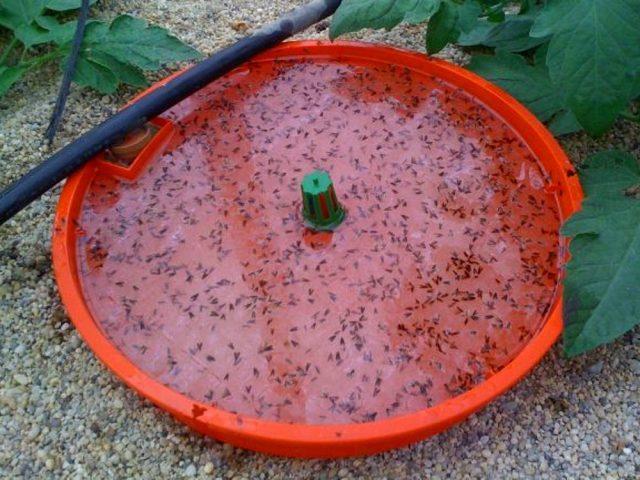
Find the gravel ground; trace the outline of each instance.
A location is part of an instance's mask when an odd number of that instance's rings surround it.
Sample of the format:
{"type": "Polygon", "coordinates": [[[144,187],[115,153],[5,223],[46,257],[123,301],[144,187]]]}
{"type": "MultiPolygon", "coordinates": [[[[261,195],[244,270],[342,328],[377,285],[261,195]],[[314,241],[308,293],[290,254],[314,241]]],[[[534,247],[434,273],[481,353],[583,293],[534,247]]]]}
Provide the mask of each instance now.
{"type": "MultiPolygon", "coordinates": [[[[564,359],[557,345],[534,372],[518,386],[461,425],[414,446],[371,457],[336,461],[306,461],[275,458],[237,449],[193,433],[126,388],[99,363],[81,341],[62,310],[53,279],[49,252],[52,217],[59,189],[55,189],[0,229],[0,476],[4,478],[381,478],[638,478],[640,474],[640,329],[636,329],[613,344],[573,360],[564,359]]],[[[238,31],[263,24],[300,1],[270,0],[101,1],[100,15],[107,17],[127,11],[171,28],[177,34],[207,54],[243,35],[238,31]]],[[[44,159],[50,150],[40,142],[57,93],[58,73],[52,68],[33,75],[0,101],[0,186],[4,186],[44,159]]],[[[134,92],[125,89],[110,97],[75,88],[69,102],[64,127],[52,149],[57,149],[121,106],[134,92]]],[[[605,138],[595,141],[578,134],[561,142],[576,163],[600,148],[618,147],[633,151],[640,159],[640,127],[619,123],[605,138]]],[[[421,29],[407,27],[390,32],[369,32],[358,37],[422,50],[421,29]]],[[[304,37],[325,37],[326,31],[314,27],[304,37]]],[[[464,57],[450,48],[442,56],[459,61],[464,57]]]]}

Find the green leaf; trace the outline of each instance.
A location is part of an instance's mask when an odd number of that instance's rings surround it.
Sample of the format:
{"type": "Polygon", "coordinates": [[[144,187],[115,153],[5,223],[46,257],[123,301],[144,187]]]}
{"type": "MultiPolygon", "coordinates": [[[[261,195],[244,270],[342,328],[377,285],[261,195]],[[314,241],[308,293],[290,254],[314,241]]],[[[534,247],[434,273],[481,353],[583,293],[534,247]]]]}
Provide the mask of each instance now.
{"type": "Polygon", "coordinates": [[[485,2],[490,5],[486,12],[488,20],[492,22],[497,23],[504,21],[506,15],[504,10],[505,2],[485,2]]]}
{"type": "Polygon", "coordinates": [[[0,66],[0,97],[9,90],[13,84],[17,82],[22,76],[25,72],[27,68],[19,66],[12,67],[0,66]]]}
{"type": "Polygon", "coordinates": [[[436,53],[442,50],[447,44],[456,40],[461,32],[457,29],[458,19],[458,9],[449,1],[443,1],[438,10],[433,16],[429,22],[426,37],[426,41],[427,53],[432,54],[436,53]]]}
{"type": "Polygon", "coordinates": [[[112,56],[99,51],[93,51],[87,53],[86,58],[93,63],[98,64],[110,70],[114,74],[118,81],[136,87],[145,87],[149,85],[142,71],[136,67],[119,61],[112,56]]]}
{"type": "Polygon", "coordinates": [[[534,16],[525,15],[507,15],[502,23],[495,23],[484,20],[478,21],[474,29],[461,35],[457,42],[462,46],[469,46],[482,45],[510,52],[520,52],[532,49],[547,41],[547,37],[530,37],[529,32],[533,24],[534,16]]]}
{"type": "MultiPolygon", "coordinates": [[[[64,11],[78,9],[82,6],[82,0],[48,0],[45,5],[47,9],[58,11],[64,11]]],[[[89,0],[90,5],[94,4],[98,0],[89,0]]]]}
{"type": "MultiPolygon", "coordinates": [[[[73,81],[83,86],[89,86],[103,93],[113,93],[121,83],[139,87],[147,86],[148,84],[141,70],[156,70],[166,62],[189,59],[199,55],[197,51],[186,45],[162,28],[147,25],[146,21],[125,15],[115,19],[110,25],[99,21],[93,21],[87,24],[80,54],[73,81]]],[[[75,29],[75,22],[69,22],[61,25],[52,20],[40,20],[43,26],[50,28],[52,33],[57,34],[56,41],[64,45],[71,42],[75,29]]]]}
{"type": "Polygon", "coordinates": [[[0,0],[0,8],[13,17],[22,24],[29,24],[42,12],[46,0],[0,0]]]}
{"type": "MultiPolygon", "coordinates": [[[[548,128],[557,136],[572,133],[582,129],[572,112],[567,109],[563,92],[552,84],[546,68],[542,62],[531,65],[520,55],[499,51],[494,56],[480,55],[473,56],[468,68],[504,89],[526,106],[543,122],[549,121],[548,128]]],[[[540,50],[545,50],[543,45],[540,50]]]]}
{"type": "Polygon", "coordinates": [[[470,32],[475,26],[478,21],[478,17],[482,14],[482,7],[476,0],[466,0],[461,4],[453,4],[457,9],[458,14],[457,25],[460,32],[470,32]]]}
{"type": "Polygon", "coordinates": [[[530,33],[534,37],[545,37],[564,30],[564,26],[567,17],[575,7],[576,3],[583,1],[581,0],[550,0],[539,14],[530,33]]]}
{"type": "Polygon", "coordinates": [[[553,86],[544,65],[531,65],[526,62],[525,58],[519,55],[505,52],[498,52],[495,56],[477,55],[473,57],[468,67],[471,70],[503,88],[524,104],[542,121],[546,121],[564,107],[563,95],[561,91],[553,86]]]}
{"type": "Polygon", "coordinates": [[[609,128],[619,114],[626,106],[632,95],[635,73],[640,66],[640,0],[551,0],[537,18],[531,31],[531,36],[540,37],[552,35],[546,61],[552,81],[567,94],[567,103],[582,126],[593,135],[599,135],[609,128]]]}
{"type": "MultiPolygon", "coordinates": [[[[35,18],[35,23],[40,27],[49,31],[50,40],[60,45],[71,43],[74,37],[77,26],[77,21],[75,20],[66,22],[61,24],[56,18],[49,15],[43,15],[35,18]]],[[[95,27],[102,28],[106,31],[108,31],[108,26],[103,22],[95,20],[88,20],[86,24],[85,36],[86,38],[86,32],[95,27]]]]}
{"type": "Polygon", "coordinates": [[[73,81],[82,86],[87,86],[93,88],[102,93],[108,94],[116,91],[119,82],[115,74],[108,68],[95,62],[79,56],[73,78],[73,81]]]}
{"type": "Polygon", "coordinates": [[[537,9],[537,4],[536,0],[520,0],[520,8],[519,13],[520,15],[528,13],[537,9]]]}
{"type": "Polygon", "coordinates": [[[429,21],[426,37],[427,53],[432,54],[437,53],[441,50],[449,43],[455,42],[462,32],[469,32],[473,30],[478,22],[478,18],[482,13],[482,7],[478,1],[474,0],[467,0],[462,3],[455,2],[451,0],[443,0],[438,10],[429,21]]]}
{"type": "Polygon", "coordinates": [[[95,22],[87,26],[83,43],[83,51],[90,51],[94,50],[111,56],[122,63],[134,66],[143,70],[156,70],[162,67],[166,63],[196,58],[200,55],[196,50],[180,41],[166,30],[156,26],[149,26],[144,20],[125,15],[116,18],[108,27],[103,23],[95,22]]]}
{"type": "Polygon", "coordinates": [[[343,34],[360,30],[364,28],[380,29],[384,28],[388,30],[394,27],[403,21],[416,24],[428,20],[438,9],[442,0],[343,0],[341,4],[333,16],[330,28],[330,38],[334,39],[343,34]]]}
{"type": "Polygon", "coordinates": [[[582,127],[577,120],[574,114],[569,110],[563,110],[552,118],[549,122],[548,125],[549,130],[556,136],[560,136],[577,132],[582,130],[582,127]]]}
{"type": "Polygon", "coordinates": [[[45,0],[0,0],[0,25],[13,30],[24,25],[30,25],[39,14],[43,11],[45,0]]]}
{"type": "Polygon", "coordinates": [[[22,42],[27,48],[31,48],[33,46],[50,42],[52,39],[50,32],[35,25],[29,24],[31,25],[19,25],[14,31],[16,38],[22,42]]]}
{"type": "Polygon", "coordinates": [[[540,64],[544,65],[546,62],[546,57],[548,50],[549,43],[545,43],[538,47],[535,51],[533,55],[533,61],[536,65],[540,64]]]}
{"type": "MultiPolygon", "coordinates": [[[[59,45],[71,42],[75,34],[75,31],[77,27],[77,21],[71,21],[61,24],[54,17],[47,15],[36,17],[35,23],[42,28],[49,32],[49,39],[59,45]]],[[[87,27],[94,21],[87,22],[87,27]]]]}
{"type": "Polygon", "coordinates": [[[497,25],[502,25],[482,19],[477,21],[477,22],[471,30],[467,32],[463,32],[459,37],[457,41],[458,44],[465,47],[470,46],[483,45],[488,36],[497,25]]]}
{"type": "MultiPolygon", "coordinates": [[[[36,24],[43,28],[48,30],[52,30],[60,27],[61,25],[59,21],[54,17],[50,15],[38,15],[34,20],[36,24]]],[[[73,22],[68,22],[71,23],[73,22]]]]}
{"type": "MultiPolygon", "coordinates": [[[[49,15],[42,15],[45,8],[50,8],[51,3],[54,7],[75,4],[80,5],[82,0],[0,0],[0,25],[13,30],[16,37],[28,48],[37,45],[57,40],[63,32],[67,35],[70,30],[72,39],[76,22],[68,22],[63,28],[56,19],[49,15]]],[[[94,4],[96,0],[91,0],[94,4]]]]}
{"type": "Polygon", "coordinates": [[[563,227],[563,235],[573,237],[570,245],[571,259],[567,266],[567,275],[564,281],[564,350],[568,355],[573,356],[613,340],[640,322],[640,201],[624,194],[625,189],[640,183],[640,169],[636,160],[628,153],[617,151],[605,151],[590,157],[581,171],[581,179],[586,195],[581,210],[568,220],[563,227]]]}
{"type": "Polygon", "coordinates": [[[0,26],[8,29],[13,30],[20,24],[19,19],[17,19],[8,12],[4,10],[0,6],[0,26]]]}

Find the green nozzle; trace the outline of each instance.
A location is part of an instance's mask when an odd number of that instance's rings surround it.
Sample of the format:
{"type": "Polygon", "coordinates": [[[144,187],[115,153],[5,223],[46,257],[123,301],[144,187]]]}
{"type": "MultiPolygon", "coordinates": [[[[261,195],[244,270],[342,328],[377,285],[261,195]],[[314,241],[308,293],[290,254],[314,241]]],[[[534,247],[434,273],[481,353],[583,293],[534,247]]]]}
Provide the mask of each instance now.
{"type": "Polygon", "coordinates": [[[346,213],[337,199],[331,178],[326,171],[319,170],[315,170],[304,177],[301,186],[303,201],[303,216],[307,225],[316,230],[333,230],[342,222],[346,213]]]}

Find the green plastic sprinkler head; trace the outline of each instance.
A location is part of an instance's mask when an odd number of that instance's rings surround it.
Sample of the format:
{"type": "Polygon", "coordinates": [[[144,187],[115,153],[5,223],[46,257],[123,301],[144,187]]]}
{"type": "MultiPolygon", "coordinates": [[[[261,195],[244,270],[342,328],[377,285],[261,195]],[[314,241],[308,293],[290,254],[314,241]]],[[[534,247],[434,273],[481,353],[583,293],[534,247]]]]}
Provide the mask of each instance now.
{"type": "Polygon", "coordinates": [[[345,215],[345,211],[337,199],[331,178],[327,172],[322,170],[316,170],[304,176],[301,186],[303,201],[303,215],[306,225],[315,230],[334,230],[344,219],[345,215]]]}

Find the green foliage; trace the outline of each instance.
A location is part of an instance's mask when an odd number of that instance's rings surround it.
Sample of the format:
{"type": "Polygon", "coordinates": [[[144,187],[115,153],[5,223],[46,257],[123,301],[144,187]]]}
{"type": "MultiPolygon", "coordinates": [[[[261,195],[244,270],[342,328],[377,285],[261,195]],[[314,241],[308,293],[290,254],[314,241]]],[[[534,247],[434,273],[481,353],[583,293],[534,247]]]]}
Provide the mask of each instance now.
{"type": "Polygon", "coordinates": [[[385,29],[389,30],[402,22],[413,23],[420,23],[430,18],[439,8],[441,0],[351,0],[343,2],[334,15],[330,29],[330,38],[335,38],[343,34],[356,31],[364,28],[385,29]]]}
{"type": "MultiPolygon", "coordinates": [[[[110,25],[100,22],[91,22],[87,27],[74,79],[78,84],[91,87],[103,93],[110,93],[116,90],[120,82],[135,86],[146,86],[146,81],[141,70],[157,70],[166,62],[190,59],[197,55],[196,51],[184,44],[161,28],[147,25],[146,21],[126,15],[116,18],[110,25]]],[[[71,40],[61,35],[62,42],[71,40]]]]}
{"type": "Polygon", "coordinates": [[[332,24],[332,37],[363,28],[391,28],[403,21],[428,21],[425,50],[433,55],[452,42],[473,50],[480,47],[493,49],[496,55],[506,52],[518,54],[519,59],[501,57],[494,60],[483,59],[475,63],[478,72],[502,85],[512,85],[508,90],[531,108],[530,98],[538,96],[522,88],[513,88],[514,84],[533,71],[538,79],[544,71],[545,81],[536,91],[543,97],[550,88],[560,93],[554,102],[557,114],[543,118],[556,134],[569,133],[583,128],[592,135],[598,136],[605,132],[620,115],[625,116],[629,103],[640,96],[640,0],[551,0],[547,2],[524,0],[517,2],[488,0],[343,0],[332,24]],[[533,62],[534,50],[541,50],[540,64],[533,62]],[[512,9],[514,2],[520,6],[515,13],[512,9]],[[499,81],[506,72],[509,78],[499,81]]]}
{"type": "Polygon", "coordinates": [[[518,52],[524,52],[532,49],[546,42],[548,37],[530,37],[528,32],[532,29],[535,15],[506,15],[503,21],[497,23],[489,21],[488,19],[480,19],[469,33],[464,33],[458,38],[457,43],[462,46],[466,46],[471,47],[480,45],[493,48],[497,51],[518,52]]]}
{"type": "Polygon", "coordinates": [[[428,29],[426,36],[426,44],[427,52],[431,54],[436,53],[443,49],[447,44],[455,40],[459,34],[456,28],[458,20],[458,13],[457,9],[453,3],[445,0],[443,1],[438,10],[433,16],[431,20],[432,27],[428,29]]]}
{"type": "MultiPolygon", "coordinates": [[[[147,84],[143,71],[156,70],[166,63],[191,59],[198,56],[198,52],[171,35],[163,28],[148,25],[145,21],[128,15],[121,15],[110,23],[94,20],[88,21],[73,79],[78,85],[91,87],[103,93],[113,93],[121,83],[141,87],[147,84]]],[[[82,0],[0,0],[0,27],[9,31],[9,38],[0,55],[0,96],[4,93],[26,73],[49,61],[58,61],[61,66],[65,66],[76,28],[76,21],[61,23],[59,13],[80,8],[82,0]]]]}
{"type": "Polygon", "coordinates": [[[499,51],[494,55],[477,55],[473,57],[468,67],[475,72],[506,90],[523,103],[542,121],[549,121],[549,128],[557,135],[569,133],[580,130],[580,126],[571,112],[567,109],[564,93],[552,84],[546,67],[543,62],[529,63],[521,56],[503,51],[499,51]]]}
{"type": "MultiPolygon", "coordinates": [[[[410,18],[427,22],[426,51],[434,54],[450,43],[457,43],[473,54],[469,68],[506,90],[528,107],[556,136],[583,130],[594,136],[602,135],[619,117],[640,123],[640,115],[630,113],[629,105],[640,97],[640,0],[522,0],[518,2],[495,0],[396,0],[344,0],[333,19],[332,37],[363,28],[391,28],[410,18]]],[[[565,285],[565,322],[564,345],[567,354],[574,355],[610,341],[640,322],[640,200],[626,195],[624,189],[640,183],[640,168],[631,156],[622,152],[610,151],[594,155],[580,172],[587,196],[582,210],[566,223],[563,233],[573,238],[565,285]]]]}
{"type": "Polygon", "coordinates": [[[34,20],[44,9],[44,0],[0,0],[0,26],[15,30],[21,27],[30,25],[34,20]]]}
{"type": "Polygon", "coordinates": [[[534,24],[530,34],[535,37],[551,36],[546,61],[552,81],[567,94],[567,103],[585,129],[595,135],[600,135],[609,128],[637,92],[633,91],[634,80],[640,73],[640,0],[557,0],[551,2],[541,11],[534,24]]]}
{"type": "Polygon", "coordinates": [[[453,42],[464,32],[470,32],[474,27],[482,10],[481,4],[473,0],[462,3],[458,3],[451,0],[443,0],[438,10],[431,18],[430,22],[431,28],[427,29],[426,40],[427,52],[431,54],[437,53],[441,50],[449,43],[453,42]]]}
{"type": "Polygon", "coordinates": [[[24,72],[23,68],[17,66],[13,67],[0,66],[0,95],[4,94],[12,85],[20,79],[24,72]]]}
{"type": "MultiPolygon", "coordinates": [[[[47,9],[58,11],[64,11],[77,9],[81,8],[82,0],[48,0],[44,2],[47,9]]],[[[89,4],[91,5],[97,2],[97,0],[89,0],[89,4]]]]}
{"type": "Polygon", "coordinates": [[[637,161],[629,154],[618,151],[606,151],[589,157],[581,171],[581,179],[586,195],[582,210],[571,218],[563,227],[563,234],[573,237],[570,248],[572,257],[567,267],[567,277],[564,284],[564,308],[565,312],[564,347],[568,355],[576,355],[616,338],[640,322],[640,222],[640,200],[624,193],[627,189],[640,185],[640,168],[637,161]]]}

